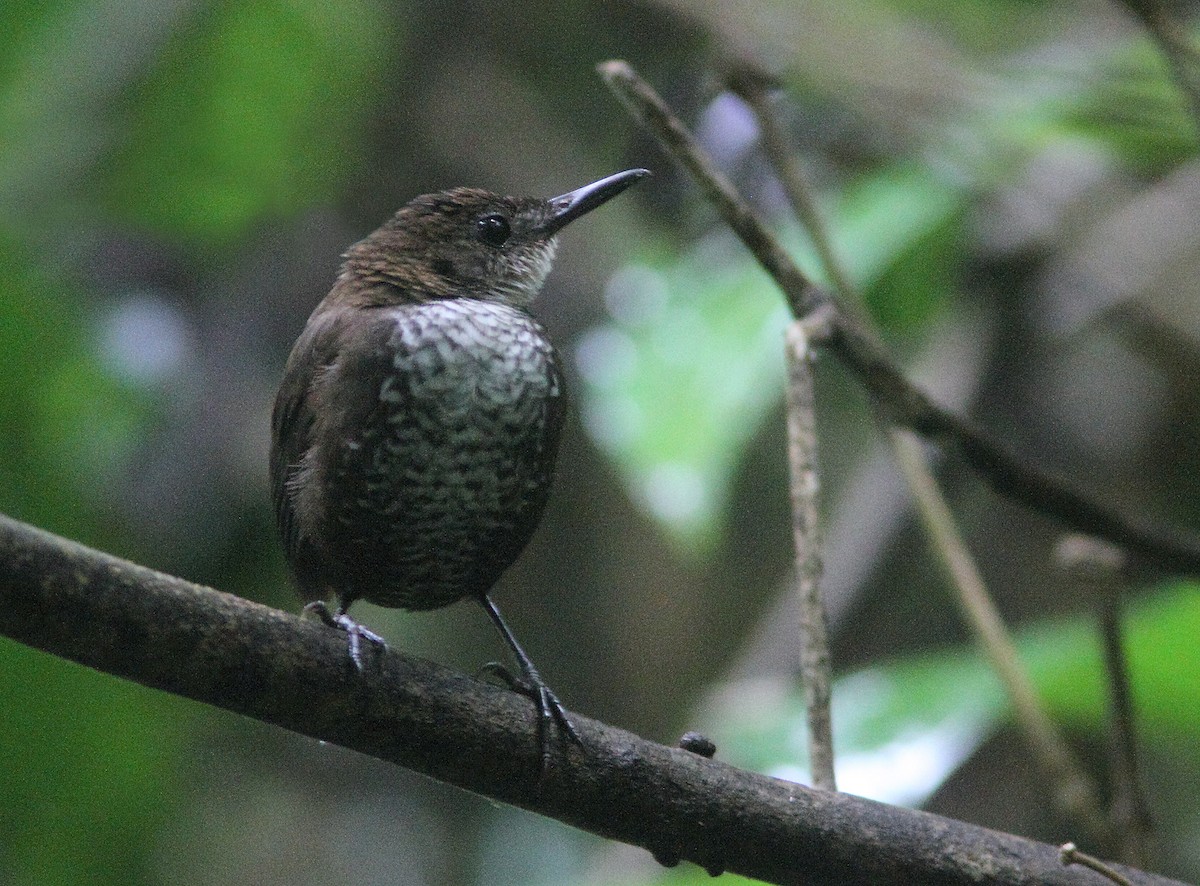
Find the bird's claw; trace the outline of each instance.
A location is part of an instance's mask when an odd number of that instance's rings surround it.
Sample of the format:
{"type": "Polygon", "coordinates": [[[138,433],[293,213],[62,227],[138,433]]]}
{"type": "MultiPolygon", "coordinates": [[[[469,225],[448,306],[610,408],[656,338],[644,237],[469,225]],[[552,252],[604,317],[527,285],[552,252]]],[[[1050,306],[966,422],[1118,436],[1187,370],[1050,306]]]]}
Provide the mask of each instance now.
{"type": "Polygon", "coordinates": [[[332,612],[324,601],[318,600],[308,603],[304,608],[303,612],[315,614],[327,625],[342,630],[347,634],[349,655],[356,669],[361,672],[363,668],[362,653],[362,641],[365,640],[378,646],[382,651],[387,649],[386,641],[380,636],[353,619],[342,609],[332,612]]]}
{"type": "Polygon", "coordinates": [[[552,754],[551,729],[555,721],[573,744],[582,746],[582,741],[563,704],[535,670],[527,670],[518,677],[507,667],[500,662],[492,661],[480,668],[480,675],[494,676],[512,690],[529,698],[534,702],[538,713],[538,733],[541,756],[540,776],[543,780],[550,766],[552,754]]]}
{"type": "Polygon", "coordinates": [[[529,696],[533,693],[533,688],[514,675],[508,667],[499,661],[489,661],[482,666],[476,674],[480,678],[489,676],[494,677],[511,690],[529,696]]]}

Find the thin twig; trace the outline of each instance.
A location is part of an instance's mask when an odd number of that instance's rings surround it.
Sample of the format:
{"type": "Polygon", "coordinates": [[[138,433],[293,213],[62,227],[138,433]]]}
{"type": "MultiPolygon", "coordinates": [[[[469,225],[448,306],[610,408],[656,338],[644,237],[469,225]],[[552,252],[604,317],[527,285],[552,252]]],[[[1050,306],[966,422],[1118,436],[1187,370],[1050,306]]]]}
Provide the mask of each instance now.
{"type": "MultiPolygon", "coordinates": [[[[1057,803],[1100,837],[1106,836],[1106,822],[1096,811],[1100,806],[1095,790],[1081,766],[1076,763],[1068,745],[1039,704],[1033,686],[1020,665],[1014,646],[956,527],[947,506],[922,459],[918,441],[894,429],[888,433],[902,470],[913,490],[924,525],[933,540],[933,547],[956,586],[962,589],[959,603],[1009,693],[1017,720],[1031,740],[1040,763],[1052,779],[1057,803]]],[[[707,178],[716,166],[656,93],[624,62],[607,62],[599,70],[619,96],[632,107],[670,153],[691,172],[704,192],[716,203],[726,221],[737,220],[735,230],[784,291],[797,317],[804,317],[813,300],[809,291],[798,304],[791,289],[803,276],[786,253],[728,181],[707,178]],[[775,278],[775,267],[791,269],[783,279],[775,278]]],[[[875,398],[889,420],[897,410],[895,403],[923,397],[889,363],[871,331],[850,323],[825,296],[831,316],[840,317],[832,347],[850,340],[871,353],[874,360],[890,368],[888,398],[875,398]]],[[[825,253],[833,260],[833,252],[819,218],[817,228],[809,232],[815,241],[825,240],[825,253]]],[[[809,203],[812,217],[818,218],[809,198],[797,196],[797,202],[809,203]]],[[[787,184],[798,187],[799,174],[792,174],[787,184]]],[[[851,285],[842,273],[847,290],[851,285]]]]}
{"type": "Polygon", "coordinates": [[[931,538],[931,547],[950,576],[965,617],[1006,691],[1016,719],[1042,769],[1050,779],[1057,806],[1085,825],[1093,838],[1104,842],[1109,836],[1108,824],[1099,812],[1101,805],[1096,788],[1074,755],[1062,734],[1046,712],[1026,671],[1021,665],[1015,644],[986,588],[985,583],[961,535],[945,500],[925,464],[919,441],[908,432],[893,428],[888,432],[907,482],[914,495],[918,513],[926,532],[931,538]]]}
{"type": "MultiPolygon", "coordinates": [[[[1060,809],[1088,823],[1095,837],[1106,836],[1105,823],[1096,812],[1099,806],[1096,789],[1040,702],[1010,634],[922,451],[919,439],[884,421],[885,435],[917,504],[917,510],[934,554],[947,575],[963,615],[1009,696],[1017,721],[1051,781],[1060,809]]],[[[730,77],[730,86],[755,112],[764,148],[792,205],[805,228],[835,289],[837,306],[865,336],[879,343],[881,338],[859,292],[838,257],[812,191],[772,106],[765,79],[740,69],[730,77]]]]}
{"type": "Polygon", "coordinates": [[[728,179],[699,145],[691,133],[652,88],[624,61],[615,60],[598,64],[597,69],[604,81],[635,118],[643,123],[677,161],[687,169],[708,200],[785,293],[794,317],[803,318],[823,297],[798,268],[775,235],[762,225],[728,179]]]}
{"type": "Polygon", "coordinates": [[[1113,831],[1120,836],[1119,856],[1121,860],[1134,865],[1143,865],[1149,860],[1148,849],[1152,819],[1139,774],[1136,721],[1129,683],[1128,664],[1122,641],[1122,606],[1119,587],[1110,587],[1100,601],[1100,620],[1105,662],[1110,692],[1112,731],[1112,769],[1113,775],[1110,819],[1113,831]]]}
{"type": "Polygon", "coordinates": [[[825,790],[836,791],[831,713],[831,660],[828,639],[828,621],[820,590],[822,569],[818,500],[817,440],[810,340],[819,330],[810,329],[808,321],[796,320],[788,329],[786,342],[788,369],[787,406],[788,447],[797,585],[800,603],[801,644],[800,665],[807,713],[809,758],[813,787],[825,790]]]}
{"type": "Polygon", "coordinates": [[[830,347],[843,364],[856,374],[875,402],[893,423],[909,428],[932,442],[955,447],[968,464],[999,494],[1061,521],[1064,525],[1082,533],[1097,536],[1123,548],[1141,564],[1188,575],[1200,575],[1200,538],[1189,532],[1135,518],[1126,517],[1093,500],[1075,484],[1045,468],[1032,465],[1005,444],[987,434],[971,420],[960,417],[934,403],[923,391],[910,383],[870,337],[844,320],[836,325],[830,347]]]}
{"type": "Polygon", "coordinates": [[[837,254],[808,179],[771,104],[771,92],[769,81],[754,70],[741,66],[734,70],[728,78],[730,88],[747,103],[755,115],[763,148],[792,207],[809,237],[836,295],[838,308],[862,329],[878,339],[878,335],[861,296],[837,254]]]}
{"type": "Polygon", "coordinates": [[[1067,866],[1075,864],[1088,868],[1100,874],[1119,886],[1132,886],[1132,881],[1109,865],[1079,850],[1074,843],[1064,843],[1060,850],[1062,865],[1067,866]]]}
{"type": "Polygon", "coordinates": [[[1104,659],[1111,704],[1111,751],[1112,791],[1110,825],[1112,832],[1119,837],[1119,858],[1127,863],[1140,865],[1147,863],[1152,817],[1139,773],[1137,733],[1129,668],[1122,638],[1122,592],[1124,588],[1124,557],[1121,551],[1104,542],[1084,536],[1069,536],[1060,543],[1056,552],[1058,560],[1089,597],[1097,601],[1104,659]]]}
{"type": "MultiPolygon", "coordinates": [[[[356,671],[346,656],[345,636],[324,625],[147,569],[0,515],[0,635],[92,668],[368,754],[499,801],[525,808],[602,836],[773,883],[911,884],[975,884],[984,870],[990,884],[1073,884],[1078,880],[1061,866],[1058,848],[942,817],[758,775],[683,749],[666,747],[573,713],[583,745],[563,742],[539,789],[536,713],[526,697],[391,649],[375,650],[363,672],[356,671]]],[[[1145,886],[1180,886],[1173,880],[1122,868],[1145,886]]],[[[13,654],[5,679],[29,678],[16,672],[23,657],[13,654]]]]}
{"type": "MultiPolygon", "coordinates": [[[[870,337],[838,315],[828,348],[855,374],[892,421],[939,442],[956,446],[968,462],[996,491],[1085,533],[1108,539],[1166,570],[1200,575],[1200,539],[1196,535],[1127,518],[1099,504],[1063,478],[1030,464],[968,421],[938,406],[908,380],[870,337]]],[[[597,68],[611,90],[693,176],[715,208],[781,288],[795,317],[802,317],[828,297],[806,279],[774,235],[765,228],[658,95],[623,61],[606,61],[597,68]]]]}

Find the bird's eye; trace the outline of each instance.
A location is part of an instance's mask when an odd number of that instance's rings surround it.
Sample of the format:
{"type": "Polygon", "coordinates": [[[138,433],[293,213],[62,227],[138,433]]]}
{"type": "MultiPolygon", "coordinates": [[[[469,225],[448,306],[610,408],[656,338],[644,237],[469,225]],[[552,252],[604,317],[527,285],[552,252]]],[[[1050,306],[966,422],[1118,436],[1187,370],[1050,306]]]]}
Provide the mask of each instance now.
{"type": "Polygon", "coordinates": [[[493,213],[482,216],[476,220],[476,230],[479,237],[484,243],[496,247],[502,246],[509,238],[511,234],[511,229],[508,221],[503,215],[493,213]]]}

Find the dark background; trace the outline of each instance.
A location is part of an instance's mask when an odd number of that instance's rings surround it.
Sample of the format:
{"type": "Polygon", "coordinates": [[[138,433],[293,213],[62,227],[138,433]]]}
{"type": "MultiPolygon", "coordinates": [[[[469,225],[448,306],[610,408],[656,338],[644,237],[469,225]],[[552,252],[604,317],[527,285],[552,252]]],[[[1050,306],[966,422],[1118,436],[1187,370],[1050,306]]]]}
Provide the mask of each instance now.
{"type": "MultiPolygon", "coordinates": [[[[782,409],[782,309],[774,292],[680,172],[630,121],[593,72],[596,62],[624,57],[663,93],[811,269],[810,254],[757,147],[752,116],[720,86],[730,63],[753,63],[781,78],[780,110],[836,234],[837,246],[908,371],[940,399],[1130,513],[1197,527],[1199,169],[1195,125],[1155,48],[1118,4],[978,0],[574,2],[56,2],[0,6],[0,510],[126,557],[275,606],[296,610],[272,524],[266,478],[269,409],[290,345],[335,275],[340,252],[416,194],[464,183],[512,193],[554,195],[627,166],[649,166],[656,176],[564,233],[557,265],[535,309],[568,361],[573,402],[553,500],[541,530],[497,594],[514,628],[567,706],[671,744],[689,727],[707,731],[725,759],[804,779],[782,409]]],[[[0,884],[707,882],[696,868],[664,873],[643,852],[616,847],[341,750],[117,681],[0,640],[0,884]]],[[[907,497],[854,384],[828,359],[818,373],[829,597],[834,628],[839,772],[844,787],[1056,842],[1081,838],[1077,825],[1059,818],[909,514],[907,497]]],[[[1035,682],[1104,786],[1107,741],[1092,599],[1052,564],[1061,526],[1000,500],[952,457],[938,467],[986,578],[1019,633],[1035,682]]],[[[1200,593],[1150,576],[1131,586],[1129,634],[1149,793],[1159,832],[1150,868],[1199,878],[1200,593]]],[[[504,652],[475,606],[415,616],[361,605],[355,614],[396,646],[471,671],[504,652]]]]}

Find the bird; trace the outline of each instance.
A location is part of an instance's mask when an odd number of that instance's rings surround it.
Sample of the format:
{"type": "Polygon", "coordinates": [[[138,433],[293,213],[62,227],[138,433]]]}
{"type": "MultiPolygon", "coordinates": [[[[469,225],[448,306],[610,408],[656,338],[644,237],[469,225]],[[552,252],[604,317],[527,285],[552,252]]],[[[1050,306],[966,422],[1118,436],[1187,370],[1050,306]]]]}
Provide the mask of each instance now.
{"type": "Polygon", "coordinates": [[[492,587],[526,546],[541,518],[550,491],[566,404],[561,359],[529,307],[551,269],[559,230],[650,174],[641,168],[620,172],[553,198],[512,197],[466,186],[418,196],[343,254],[341,268],[328,295],[316,306],[290,353],[272,413],[270,481],[282,547],[307,611],[346,633],[352,667],[364,669],[363,643],[385,649],[385,640],[347,614],[355,600],[414,611],[435,610],[466,598],[479,602],[517,661],[520,676],[493,662],[486,667],[535,702],[542,774],[550,764],[554,723],[577,745],[579,733],[492,601],[492,587]]]}

